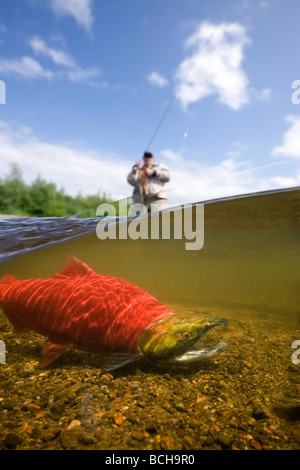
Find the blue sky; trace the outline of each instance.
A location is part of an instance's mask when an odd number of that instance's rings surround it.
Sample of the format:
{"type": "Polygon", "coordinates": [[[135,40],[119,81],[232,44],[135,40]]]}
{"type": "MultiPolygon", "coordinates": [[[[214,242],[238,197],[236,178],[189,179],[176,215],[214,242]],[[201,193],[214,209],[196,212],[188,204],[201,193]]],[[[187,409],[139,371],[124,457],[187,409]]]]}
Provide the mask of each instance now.
{"type": "Polygon", "coordinates": [[[115,199],[131,195],[132,189],[125,179],[133,163],[141,157],[168,105],[172,104],[164,121],[150,148],[158,161],[168,165],[172,177],[167,186],[170,204],[192,202],[245,193],[300,185],[300,107],[299,28],[300,0],[6,0],[1,0],[0,17],[0,78],[6,85],[6,104],[0,104],[0,178],[9,173],[9,163],[16,162],[22,169],[24,178],[29,184],[38,174],[70,193],[92,194],[103,190],[115,199]]]}

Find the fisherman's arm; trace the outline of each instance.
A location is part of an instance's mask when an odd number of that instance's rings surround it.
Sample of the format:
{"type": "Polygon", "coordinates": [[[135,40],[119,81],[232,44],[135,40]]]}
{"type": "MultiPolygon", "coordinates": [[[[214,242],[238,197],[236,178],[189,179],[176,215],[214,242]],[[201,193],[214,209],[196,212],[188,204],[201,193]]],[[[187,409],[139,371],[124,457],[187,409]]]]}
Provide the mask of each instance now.
{"type": "Polygon", "coordinates": [[[159,166],[155,167],[153,175],[155,177],[159,180],[163,182],[168,182],[170,178],[170,176],[168,168],[164,166],[158,165],[159,166]]]}
{"type": "Polygon", "coordinates": [[[139,177],[139,173],[138,169],[141,163],[141,160],[140,160],[136,162],[132,168],[131,172],[128,174],[127,179],[128,183],[134,186],[136,183],[139,177]]]}

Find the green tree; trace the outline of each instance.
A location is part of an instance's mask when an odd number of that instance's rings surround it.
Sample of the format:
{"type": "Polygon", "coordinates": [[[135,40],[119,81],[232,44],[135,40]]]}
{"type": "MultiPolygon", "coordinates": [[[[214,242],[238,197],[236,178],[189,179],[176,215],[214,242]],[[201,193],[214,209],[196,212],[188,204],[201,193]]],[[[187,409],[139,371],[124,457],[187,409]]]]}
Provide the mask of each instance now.
{"type": "Polygon", "coordinates": [[[8,212],[14,214],[19,212],[23,213],[27,198],[27,188],[22,178],[22,171],[16,163],[12,163],[10,166],[10,171],[0,183],[0,207],[1,211],[8,212]]]}
{"type": "Polygon", "coordinates": [[[78,214],[82,217],[94,217],[96,214],[96,210],[99,205],[106,202],[111,202],[104,192],[84,197],[79,193],[75,197],[65,194],[63,187],[59,191],[54,183],[46,181],[39,176],[35,179],[31,185],[26,185],[22,178],[22,171],[16,163],[10,164],[10,172],[4,179],[0,179],[0,211],[9,214],[23,215],[39,217],[57,217],[68,216],[78,214]]]}

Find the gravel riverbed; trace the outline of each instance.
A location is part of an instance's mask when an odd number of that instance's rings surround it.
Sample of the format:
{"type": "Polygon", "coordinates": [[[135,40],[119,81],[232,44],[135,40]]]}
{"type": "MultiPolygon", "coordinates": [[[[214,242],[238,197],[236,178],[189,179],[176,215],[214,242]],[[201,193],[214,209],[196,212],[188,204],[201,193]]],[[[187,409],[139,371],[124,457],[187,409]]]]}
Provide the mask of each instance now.
{"type": "Polygon", "coordinates": [[[287,450],[300,449],[300,365],[292,362],[292,342],[300,339],[300,327],[298,318],[288,320],[274,315],[260,315],[250,311],[240,312],[238,318],[220,310],[216,314],[229,318],[230,326],[224,332],[217,329],[211,331],[212,341],[220,335],[228,344],[228,348],[217,356],[187,370],[163,369],[141,362],[110,373],[102,373],[101,368],[102,358],[69,349],[54,363],[46,369],[39,369],[38,363],[44,339],[33,332],[20,336],[13,334],[12,328],[5,316],[0,312],[0,339],[6,343],[6,364],[0,364],[0,449],[53,449],[58,450],[81,449],[130,450],[208,450],[212,449],[287,450]]]}

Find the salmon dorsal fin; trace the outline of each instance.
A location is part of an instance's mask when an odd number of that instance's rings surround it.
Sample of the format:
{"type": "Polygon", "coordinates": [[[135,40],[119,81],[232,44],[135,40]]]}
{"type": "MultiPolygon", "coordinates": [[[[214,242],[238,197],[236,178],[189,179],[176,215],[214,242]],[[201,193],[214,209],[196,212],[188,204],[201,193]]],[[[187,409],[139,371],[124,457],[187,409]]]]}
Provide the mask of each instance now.
{"type": "Polygon", "coordinates": [[[7,274],[9,275],[6,275],[0,279],[0,284],[10,284],[16,282],[17,280],[14,276],[7,274]]]}
{"type": "Polygon", "coordinates": [[[95,271],[94,271],[87,265],[75,257],[73,256],[69,256],[65,263],[63,265],[60,269],[55,275],[54,277],[69,277],[86,276],[90,276],[95,275],[95,271]]]}

